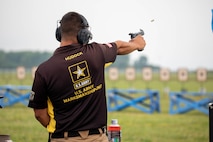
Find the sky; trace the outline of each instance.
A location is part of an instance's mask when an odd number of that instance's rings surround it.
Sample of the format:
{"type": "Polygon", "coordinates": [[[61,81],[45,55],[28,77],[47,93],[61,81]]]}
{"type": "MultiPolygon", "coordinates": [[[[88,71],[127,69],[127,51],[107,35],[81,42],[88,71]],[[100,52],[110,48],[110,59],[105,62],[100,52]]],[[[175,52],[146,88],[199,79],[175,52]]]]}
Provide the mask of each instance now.
{"type": "Polygon", "coordinates": [[[137,32],[141,29],[143,29],[145,33],[144,38],[146,41],[146,46],[143,52],[134,51],[131,55],[131,61],[137,60],[141,56],[146,56],[148,59],[148,63],[172,70],[176,70],[180,68],[186,68],[190,70],[195,70],[199,68],[205,68],[209,70],[213,70],[213,33],[211,25],[212,19],[213,0],[0,0],[0,18],[1,22],[0,31],[0,50],[9,51],[45,51],[52,52],[60,45],[55,38],[55,30],[57,26],[57,20],[61,19],[63,15],[70,11],[74,11],[84,15],[90,25],[90,29],[93,35],[93,38],[91,42],[106,43],[118,40],[128,41],[130,39],[129,32],[137,32]]]}

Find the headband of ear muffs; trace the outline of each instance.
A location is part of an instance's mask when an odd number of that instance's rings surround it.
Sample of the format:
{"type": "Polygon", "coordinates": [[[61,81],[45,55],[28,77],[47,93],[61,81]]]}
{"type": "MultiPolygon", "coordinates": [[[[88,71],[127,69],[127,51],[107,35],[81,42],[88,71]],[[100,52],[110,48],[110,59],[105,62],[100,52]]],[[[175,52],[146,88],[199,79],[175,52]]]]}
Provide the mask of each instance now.
{"type": "MultiPolygon", "coordinates": [[[[92,34],[88,29],[89,25],[85,17],[79,14],[81,18],[82,22],[82,26],[83,28],[78,32],[77,37],[78,43],[82,44],[85,45],[83,44],[87,44],[90,42],[88,41],[92,39],[92,34]]],[[[58,22],[57,21],[57,26],[55,34],[56,39],[60,42],[61,42],[61,28],[62,27],[58,26],[58,22]]]]}

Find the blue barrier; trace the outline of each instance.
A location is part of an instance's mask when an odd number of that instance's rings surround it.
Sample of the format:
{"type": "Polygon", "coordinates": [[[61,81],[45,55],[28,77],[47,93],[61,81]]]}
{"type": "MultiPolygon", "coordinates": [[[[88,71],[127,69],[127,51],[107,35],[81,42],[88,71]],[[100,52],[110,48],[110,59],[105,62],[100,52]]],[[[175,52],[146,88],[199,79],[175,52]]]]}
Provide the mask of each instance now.
{"type": "Polygon", "coordinates": [[[160,112],[159,94],[158,91],[148,90],[144,90],[126,89],[110,89],[107,91],[108,99],[108,110],[109,112],[114,111],[119,111],[124,109],[128,107],[133,107],[137,109],[146,113],[152,113],[155,111],[160,112]]]}
{"type": "Polygon", "coordinates": [[[169,112],[171,114],[177,114],[186,113],[190,111],[195,110],[199,111],[207,115],[209,114],[208,105],[209,103],[213,101],[213,93],[209,93],[195,92],[170,92],[169,95],[170,99],[170,103],[169,112]]]}
{"type": "Polygon", "coordinates": [[[23,103],[21,104],[26,105],[28,104],[31,90],[31,86],[16,86],[6,85],[4,86],[0,86],[0,96],[4,98],[0,99],[0,104],[2,107],[11,106],[17,103],[23,103]]]}

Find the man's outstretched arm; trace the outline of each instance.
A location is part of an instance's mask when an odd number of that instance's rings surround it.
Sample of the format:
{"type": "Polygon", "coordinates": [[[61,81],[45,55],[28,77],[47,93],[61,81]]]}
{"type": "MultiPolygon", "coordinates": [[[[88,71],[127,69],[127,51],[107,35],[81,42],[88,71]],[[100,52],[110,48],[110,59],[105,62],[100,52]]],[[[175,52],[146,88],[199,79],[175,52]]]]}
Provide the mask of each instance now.
{"type": "Polygon", "coordinates": [[[119,55],[123,55],[128,54],[136,50],[143,50],[145,47],[146,43],[144,39],[141,35],[139,35],[137,36],[129,41],[130,42],[127,42],[119,40],[115,42],[117,46],[117,54],[119,55]]]}

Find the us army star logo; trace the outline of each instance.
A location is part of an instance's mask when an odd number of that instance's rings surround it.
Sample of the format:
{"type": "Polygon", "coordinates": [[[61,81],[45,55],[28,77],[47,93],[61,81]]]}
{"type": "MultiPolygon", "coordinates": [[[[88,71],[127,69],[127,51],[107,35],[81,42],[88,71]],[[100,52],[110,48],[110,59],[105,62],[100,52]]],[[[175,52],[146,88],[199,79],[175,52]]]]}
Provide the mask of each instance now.
{"type": "Polygon", "coordinates": [[[79,79],[79,77],[83,76],[84,78],[85,75],[84,70],[87,68],[82,68],[82,69],[78,66],[77,65],[77,70],[72,73],[77,75],[77,79],[79,79]]]}
{"type": "Polygon", "coordinates": [[[83,62],[79,62],[68,67],[69,72],[73,83],[77,83],[78,82],[87,79],[85,78],[90,78],[89,69],[86,61],[81,61],[83,62]]]}
{"type": "Polygon", "coordinates": [[[91,79],[89,71],[89,68],[86,61],[81,61],[83,62],[79,62],[68,67],[69,72],[71,77],[71,79],[73,83],[74,89],[77,90],[81,88],[90,84],[91,84],[91,79]]]}

